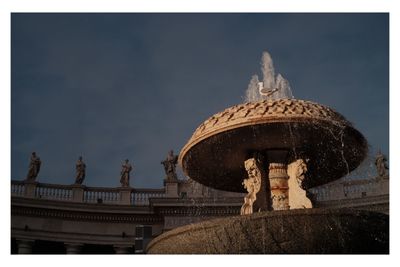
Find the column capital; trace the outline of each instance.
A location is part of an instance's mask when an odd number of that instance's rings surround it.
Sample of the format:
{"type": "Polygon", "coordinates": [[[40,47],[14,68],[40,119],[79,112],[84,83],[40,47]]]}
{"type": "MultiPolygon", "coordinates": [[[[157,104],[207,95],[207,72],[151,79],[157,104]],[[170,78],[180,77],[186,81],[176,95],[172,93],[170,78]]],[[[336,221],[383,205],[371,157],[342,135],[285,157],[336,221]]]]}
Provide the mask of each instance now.
{"type": "Polygon", "coordinates": [[[16,239],[18,248],[18,254],[32,254],[32,247],[34,243],[34,240],[30,239],[16,239]]]}
{"type": "Polygon", "coordinates": [[[81,243],[73,243],[65,242],[64,245],[66,249],[66,254],[79,254],[81,251],[83,244],[81,243]]]}
{"type": "Polygon", "coordinates": [[[131,247],[126,245],[115,245],[113,246],[116,254],[130,254],[130,251],[129,251],[131,247]]]}

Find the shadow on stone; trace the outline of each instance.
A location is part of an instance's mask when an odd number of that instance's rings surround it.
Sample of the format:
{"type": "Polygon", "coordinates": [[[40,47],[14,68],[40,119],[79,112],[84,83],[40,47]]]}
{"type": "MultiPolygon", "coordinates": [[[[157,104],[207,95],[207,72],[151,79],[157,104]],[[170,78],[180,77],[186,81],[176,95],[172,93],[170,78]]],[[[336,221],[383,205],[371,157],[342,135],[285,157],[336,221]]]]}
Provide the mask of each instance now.
{"type": "Polygon", "coordinates": [[[385,254],[389,253],[389,216],[384,214],[372,212],[348,209],[305,209],[303,210],[292,210],[256,213],[251,215],[232,217],[207,221],[178,228],[165,233],[152,241],[147,248],[148,254],[385,254]]]}

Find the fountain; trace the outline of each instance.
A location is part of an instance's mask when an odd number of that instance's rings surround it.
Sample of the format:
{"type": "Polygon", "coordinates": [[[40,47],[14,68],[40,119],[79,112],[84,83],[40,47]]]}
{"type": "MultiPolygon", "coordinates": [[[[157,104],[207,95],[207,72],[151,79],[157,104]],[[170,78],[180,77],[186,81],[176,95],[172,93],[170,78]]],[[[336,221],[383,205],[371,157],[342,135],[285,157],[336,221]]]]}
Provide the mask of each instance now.
{"type": "Polygon", "coordinates": [[[218,219],[176,228],[154,239],[148,246],[148,253],[291,253],[388,253],[388,216],[378,213],[357,210],[339,209],[323,209],[313,208],[313,198],[306,189],[338,179],[354,170],[365,158],[368,150],[367,140],[342,115],[330,108],[313,102],[294,99],[288,82],[279,74],[275,76],[272,60],[268,53],[264,52],[262,58],[263,82],[258,82],[258,76],[252,76],[247,92],[246,103],[233,106],[212,116],[199,126],[181,151],[178,160],[187,176],[204,185],[217,189],[236,192],[247,192],[241,211],[241,216],[218,219]]]}

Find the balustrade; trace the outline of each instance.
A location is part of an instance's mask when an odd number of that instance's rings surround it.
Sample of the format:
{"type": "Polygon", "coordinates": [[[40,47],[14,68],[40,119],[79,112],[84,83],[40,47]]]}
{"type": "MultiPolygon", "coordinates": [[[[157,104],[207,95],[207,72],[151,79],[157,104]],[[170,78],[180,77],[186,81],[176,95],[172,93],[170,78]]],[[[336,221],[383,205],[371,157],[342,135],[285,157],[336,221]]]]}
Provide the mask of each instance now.
{"type": "Polygon", "coordinates": [[[152,191],[144,189],[138,189],[131,193],[131,203],[138,206],[147,205],[149,204],[149,199],[152,198],[161,198],[165,197],[165,195],[164,190],[156,190],[152,191]]]}
{"type": "Polygon", "coordinates": [[[83,201],[85,202],[92,203],[99,203],[97,202],[106,203],[118,203],[120,200],[120,196],[119,192],[115,189],[107,189],[103,188],[99,189],[93,188],[89,188],[84,191],[84,197],[83,201]]]}
{"type": "Polygon", "coordinates": [[[12,183],[11,186],[11,194],[17,196],[23,196],[25,192],[25,185],[22,183],[12,183]]]}
{"type": "Polygon", "coordinates": [[[36,187],[35,192],[35,197],[38,198],[48,199],[61,200],[67,201],[72,199],[72,189],[67,186],[53,185],[43,184],[41,184],[36,187]]]}

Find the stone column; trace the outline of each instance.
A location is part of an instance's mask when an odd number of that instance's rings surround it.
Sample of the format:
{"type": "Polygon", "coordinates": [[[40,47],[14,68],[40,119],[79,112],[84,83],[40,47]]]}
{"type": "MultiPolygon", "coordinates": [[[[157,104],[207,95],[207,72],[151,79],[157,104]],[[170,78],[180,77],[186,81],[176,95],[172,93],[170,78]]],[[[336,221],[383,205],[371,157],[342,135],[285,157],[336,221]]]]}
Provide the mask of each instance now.
{"type": "Polygon", "coordinates": [[[113,248],[114,246],[114,250],[116,254],[130,254],[130,247],[121,245],[114,245],[113,248]]]}
{"type": "Polygon", "coordinates": [[[32,181],[25,181],[25,197],[34,198],[35,198],[35,193],[38,182],[32,181]]]}
{"type": "Polygon", "coordinates": [[[80,185],[73,185],[72,189],[73,201],[76,202],[83,202],[84,196],[84,186],[80,185]]]}
{"type": "Polygon", "coordinates": [[[64,243],[66,250],[66,254],[79,254],[81,251],[83,244],[77,243],[64,243]]]}
{"type": "Polygon", "coordinates": [[[33,240],[17,239],[18,250],[18,254],[32,254],[32,247],[34,242],[33,240]]]}
{"type": "Polygon", "coordinates": [[[125,205],[130,205],[131,203],[131,195],[132,189],[129,187],[121,187],[119,188],[120,200],[120,204],[125,205]]]}
{"type": "Polygon", "coordinates": [[[271,194],[272,206],[272,210],[289,210],[288,188],[288,184],[287,165],[282,163],[269,163],[269,177],[271,194]]]}

